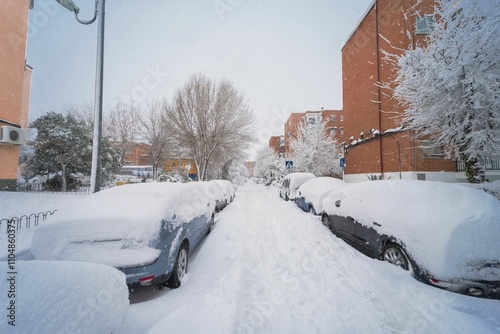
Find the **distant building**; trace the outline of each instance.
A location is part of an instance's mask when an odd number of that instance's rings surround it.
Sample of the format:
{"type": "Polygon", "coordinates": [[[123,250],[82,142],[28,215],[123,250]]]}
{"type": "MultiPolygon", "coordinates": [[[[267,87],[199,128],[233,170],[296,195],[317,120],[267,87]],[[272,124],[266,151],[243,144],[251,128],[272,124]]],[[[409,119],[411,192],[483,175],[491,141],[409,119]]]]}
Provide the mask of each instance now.
{"type": "Polygon", "coordinates": [[[0,13],[0,44],[2,48],[0,55],[0,191],[6,190],[15,191],[18,172],[19,150],[20,145],[24,143],[24,139],[28,125],[29,102],[32,68],[26,64],[26,48],[29,10],[33,2],[26,0],[18,0],[14,1],[3,1],[0,13]]]}
{"type": "Polygon", "coordinates": [[[127,149],[124,160],[124,166],[130,165],[137,166],[152,166],[152,159],[149,153],[150,145],[143,143],[134,143],[130,145],[129,149],[127,149]]]}
{"type": "Polygon", "coordinates": [[[254,170],[256,163],[255,161],[246,161],[245,164],[245,166],[248,172],[250,178],[254,176],[254,170]]]}
{"type": "Polygon", "coordinates": [[[280,157],[284,157],[285,155],[285,137],[282,135],[278,136],[272,136],[269,141],[269,148],[273,149],[276,154],[280,157]]]}
{"type": "MultiPolygon", "coordinates": [[[[158,167],[169,173],[181,170],[185,172],[192,179],[197,179],[197,168],[194,159],[183,157],[171,157],[165,159],[159,163],[158,167]]],[[[150,145],[143,143],[133,143],[127,151],[125,157],[125,166],[152,166],[153,162],[149,153],[150,145]]]]}
{"type": "Polygon", "coordinates": [[[197,177],[197,168],[194,159],[188,158],[169,158],[162,163],[160,167],[164,169],[166,172],[170,173],[178,171],[181,171],[187,174],[191,179],[195,180],[197,177]]]}
{"type": "Polygon", "coordinates": [[[307,111],[303,113],[292,113],[284,124],[284,145],[285,157],[288,157],[291,153],[291,141],[297,138],[297,134],[298,128],[301,123],[309,123],[309,124],[317,122],[326,121],[326,126],[325,130],[328,135],[336,139],[339,144],[343,141],[344,133],[344,113],[340,110],[322,110],[318,111],[307,111]]]}

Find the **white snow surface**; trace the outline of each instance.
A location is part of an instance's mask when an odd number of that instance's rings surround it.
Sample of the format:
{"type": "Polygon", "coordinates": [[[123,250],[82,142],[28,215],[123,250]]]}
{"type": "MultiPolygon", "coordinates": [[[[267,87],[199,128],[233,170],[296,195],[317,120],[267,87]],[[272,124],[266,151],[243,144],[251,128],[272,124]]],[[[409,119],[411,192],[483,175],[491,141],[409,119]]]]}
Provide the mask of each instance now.
{"type": "Polygon", "coordinates": [[[417,263],[424,265],[434,277],[443,280],[461,278],[500,281],[500,268],[485,268],[478,271],[485,263],[500,262],[500,201],[482,191],[456,184],[428,181],[424,182],[407,180],[387,181],[373,181],[354,184],[331,193],[323,202],[325,212],[346,217],[351,216],[363,225],[376,229],[379,233],[394,237],[401,241],[417,263]],[[341,199],[340,208],[334,204],[341,199]],[[376,226],[372,222],[376,222],[382,226],[376,226]]]}
{"type": "Polygon", "coordinates": [[[159,236],[162,220],[167,220],[181,224],[201,215],[210,216],[214,208],[214,202],[201,184],[161,183],[154,182],[148,183],[130,184],[116,187],[99,192],[63,209],[34,232],[31,251],[38,260],[58,260],[89,261],[117,267],[131,267],[151,263],[159,256],[160,250],[150,247],[152,241],[159,236]]]}
{"type": "Polygon", "coordinates": [[[1,285],[0,285],[2,316],[0,323],[0,333],[118,333],[129,306],[129,298],[125,275],[114,268],[97,264],[59,261],[18,261],[15,265],[15,275],[8,274],[4,265],[0,274],[1,285]],[[7,322],[13,319],[6,316],[11,312],[6,310],[11,301],[15,301],[15,327],[7,322]],[[14,278],[15,289],[13,291],[8,280],[14,278]],[[14,298],[8,298],[8,289],[15,292],[14,298]]]}
{"type": "MultiPolygon", "coordinates": [[[[61,315],[57,328],[62,329],[69,325],[73,332],[107,333],[374,333],[500,333],[500,301],[483,299],[460,295],[425,285],[412,278],[409,273],[387,263],[366,257],[336,237],[321,223],[320,218],[301,211],[294,203],[280,200],[277,188],[269,188],[250,182],[237,189],[235,200],[216,216],[215,228],[190,258],[189,270],[180,288],[159,290],[154,286],[144,287],[131,293],[130,303],[119,329],[109,329],[107,322],[117,318],[122,306],[121,298],[110,298],[113,309],[103,309],[90,317],[91,325],[76,322],[75,318],[85,318],[89,296],[97,296],[110,290],[104,269],[94,273],[93,278],[84,275],[81,282],[62,274],[61,281],[54,282],[54,277],[46,272],[42,274],[33,267],[24,267],[17,276],[32,280],[30,286],[22,285],[17,289],[24,294],[39,293],[31,303],[18,305],[20,311],[37,310],[29,319],[18,319],[28,323],[23,326],[31,326],[28,333],[58,333],[51,326],[51,316],[61,315]],[[57,294],[57,288],[64,292],[64,297],[57,294]]],[[[49,270],[58,262],[38,262],[40,267],[49,270]]],[[[5,317],[1,325],[1,333],[15,333],[20,332],[4,326],[5,317]]],[[[420,203],[414,201],[413,205],[423,210],[429,205],[427,201],[420,203]]],[[[0,308],[5,309],[5,295],[2,291],[0,308]]],[[[31,197],[31,204],[42,195],[31,197]]],[[[18,239],[29,235],[21,233],[18,239]]]]}
{"type": "Polygon", "coordinates": [[[344,181],[336,178],[330,177],[319,177],[307,181],[300,186],[297,191],[297,197],[303,197],[305,200],[313,205],[315,210],[318,214],[323,211],[323,207],[322,202],[325,197],[329,195],[329,193],[335,190],[340,189],[348,185],[344,181]]]}

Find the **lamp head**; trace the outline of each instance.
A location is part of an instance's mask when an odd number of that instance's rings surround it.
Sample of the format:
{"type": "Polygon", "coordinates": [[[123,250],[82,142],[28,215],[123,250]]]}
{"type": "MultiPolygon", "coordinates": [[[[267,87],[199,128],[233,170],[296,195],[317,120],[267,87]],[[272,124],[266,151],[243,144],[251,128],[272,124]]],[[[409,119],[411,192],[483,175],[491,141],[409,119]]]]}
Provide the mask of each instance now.
{"type": "Polygon", "coordinates": [[[79,7],[78,7],[74,4],[72,0],[56,0],[57,2],[69,10],[73,12],[78,13],[79,11],[79,7]]]}

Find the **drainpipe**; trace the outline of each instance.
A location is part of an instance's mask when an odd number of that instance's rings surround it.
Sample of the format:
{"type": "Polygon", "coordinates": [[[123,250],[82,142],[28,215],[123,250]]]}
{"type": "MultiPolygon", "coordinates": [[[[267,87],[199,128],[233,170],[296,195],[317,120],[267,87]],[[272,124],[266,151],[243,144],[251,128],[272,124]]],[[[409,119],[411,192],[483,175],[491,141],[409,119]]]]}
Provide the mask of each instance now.
{"type": "MultiPolygon", "coordinates": [[[[382,121],[381,98],[380,75],[380,56],[379,33],[379,25],[378,4],[378,0],[375,5],[376,25],[376,46],[377,78],[377,84],[378,106],[378,127],[382,135],[382,121]]],[[[380,163],[380,170],[382,175],[384,174],[383,155],[383,150],[382,137],[384,136],[379,136],[379,141],[380,163]]]]}

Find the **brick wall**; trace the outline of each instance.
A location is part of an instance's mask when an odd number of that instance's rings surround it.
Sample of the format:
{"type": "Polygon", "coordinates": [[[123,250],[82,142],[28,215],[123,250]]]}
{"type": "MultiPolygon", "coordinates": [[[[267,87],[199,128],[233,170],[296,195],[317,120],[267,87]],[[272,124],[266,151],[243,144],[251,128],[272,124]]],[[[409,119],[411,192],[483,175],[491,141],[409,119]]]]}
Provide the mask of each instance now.
{"type": "Polygon", "coordinates": [[[373,174],[427,171],[455,171],[455,164],[451,161],[440,158],[429,158],[422,155],[422,150],[413,138],[412,133],[405,131],[392,131],[400,126],[405,109],[392,95],[391,85],[397,70],[395,64],[388,59],[387,54],[399,54],[401,50],[425,44],[425,35],[414,34],[417,15],[434,14],[434,0],[377,0],[367,12],[342,49],[343,93],[344,117],[345,121],[344,136],[348,150],[346,154],[346,174],[373,174]]]}
{"type": "MultiPolygon", "coordinates": [[[[7,1],[3,1],[0,13],[0,43],[2,50],[0,53],[0,119],[18,125],[28,122],[23,119],[23,89],[25,81],[25,67],[26,47],[29,1],[17,0],[11,0],[7,1]]],[[[17,175],[19,147],[6,144],[0,144],[0,190],[15,190],[17,175]]],[[[0,126],[9,124],[0,121],[0,126]]]]}

